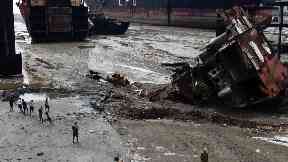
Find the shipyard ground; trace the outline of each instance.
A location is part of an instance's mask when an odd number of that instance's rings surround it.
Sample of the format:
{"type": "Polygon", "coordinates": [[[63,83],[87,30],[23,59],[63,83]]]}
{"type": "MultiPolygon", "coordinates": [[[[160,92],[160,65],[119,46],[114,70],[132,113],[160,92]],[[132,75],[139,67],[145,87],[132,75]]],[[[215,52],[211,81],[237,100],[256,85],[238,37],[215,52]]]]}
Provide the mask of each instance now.
{"type": "MultiPolygon", "coordinates": [[[[170,71],[161,66],[162,63],[171,63],[186,60],[193,62],[193,58],[200,50],[202,46],[215,36],[213,31],[190,29],[146,26],[134,25],[129,29],[127,35],[114,37],[100,36],[91,38],[86,42],[38,44],[30,44],[26,33],[22,26],[16,26],[17,45],[22,51],[24,58],[24,82],[29,88],[25,89],[27,99],[36,99],[38,108],[43,102],[44,95],[49,96],[53,121],[52,126],[47,123],[42,125],[37,119],[37,113],[32,117],[24,116],[17,112],[9,112],[8,102],[1,102],[1,117],[0,126],[1,130],[7,130],[0,133],[0,161],[48,161],[111,162],[115,156],[119,156],[126,161],[141,162],[200,162],[200,155],[204,147],[208,147],[209,161],[230,162],[286,162],[288,158],[287,154],[288,148],[284,140],[270,143],[254,137],[263,137],[272,138],[276,136],[287,137],[288,111],[285,106],[276,111],[272,105],[269,112],[258,110],[233,110],[228,108],[204,107],[198,107],[173,101],[163,100],[152,102],[144,95],[150,91],[161,87],[169,82],[170,71]],[[116,72],[124,73],[130,80],[139,83],[123,88],[114,86],[103,80],[97,81],[85,77],[89,70],[98,71],[104,76],[116,72]],[[74,121],[78,121],[80,126],[80,143],[72,145],[71,126],[74,121]]],[[[13,89],[14,85],[9,81],[1,80],[1,89],[13,89]]]]}

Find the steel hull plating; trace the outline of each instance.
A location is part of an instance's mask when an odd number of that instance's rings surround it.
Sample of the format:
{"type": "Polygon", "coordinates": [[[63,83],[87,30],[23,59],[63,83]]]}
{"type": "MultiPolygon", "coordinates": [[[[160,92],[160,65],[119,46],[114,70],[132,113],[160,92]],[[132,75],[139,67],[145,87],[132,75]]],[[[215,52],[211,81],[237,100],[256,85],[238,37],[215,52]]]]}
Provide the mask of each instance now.
{"type": "Polygon", "coordinates": [[[31,6],[30,1],[25,1],[23,0],[19,6],[21,13],[24,18],[28,31],[29,32],[33,42],[59,41],[66,41],[81,40],[85,39],[88,34],[88,8],[82,5],[78,6],[72,6],[68,3],[62,6],[56,5],[43,5],[31,6]]]}
{"type": "Polygon", "coordinates": [[[115,18],[121,19],[127,21],[139,23],[146,23],[158,25],[165,25],[178,26],[191,27],[212,28],[216,28],[216,22],[217,18],[216,9],[221,8],[228,8],[235,5],[250,7],[258,5],[259,1],[255,0],[219,0],[215,1],[207,0],[196,1],[188,0],[132,0],[128,1],[124,0],[108,0],[96,2],[93,0],[86,0],[86,1],[90,8],[97,10],[101,8],[105,15],[115,18]]]}

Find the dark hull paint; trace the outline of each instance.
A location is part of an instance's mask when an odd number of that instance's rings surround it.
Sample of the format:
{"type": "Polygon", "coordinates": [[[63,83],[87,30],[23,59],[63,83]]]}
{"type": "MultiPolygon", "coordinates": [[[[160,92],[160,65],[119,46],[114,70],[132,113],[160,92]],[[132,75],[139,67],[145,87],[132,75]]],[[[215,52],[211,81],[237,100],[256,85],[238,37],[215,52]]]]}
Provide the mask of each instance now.
{"type": "Polygon", "coordinates": [[[32,42],[38,43],[39,42],[62,41],[76,41],[85,39],[87,36],[89,31],[88,22],[88,8],[84,6],[72,6],[68,5],[60,6],[55,6],[51,5],[47,6],[33,6],[33,7],[29,5],[28,1],[24,1],[25,3],[21,3],[19,6],[21,13],[24,18],[28,31],[32,39],[32,42]]]}
{"type": "Polygon", "coordinates": [[[95,17],[91,16],[90,19],[93,23],[94,24],[93,27],[91,27],[89,34],[90,35],[120,35],[125,34],[129,27],[130,23],[128,22],[118,21],[113,19],[109,19],[102,17],[95,17]]]}
{"type": "Polygon", "coordinates": [[[22,74],[22,58],[21,54],[16,54],[15,47],[15,36],[14,27],[13,4],[10,0],[2,0],[1,3],[0,8],[1,12],[0,17],[0,24],[1,22],[0,29],[0,77],[2,77],[18,75],[22,74]]]}

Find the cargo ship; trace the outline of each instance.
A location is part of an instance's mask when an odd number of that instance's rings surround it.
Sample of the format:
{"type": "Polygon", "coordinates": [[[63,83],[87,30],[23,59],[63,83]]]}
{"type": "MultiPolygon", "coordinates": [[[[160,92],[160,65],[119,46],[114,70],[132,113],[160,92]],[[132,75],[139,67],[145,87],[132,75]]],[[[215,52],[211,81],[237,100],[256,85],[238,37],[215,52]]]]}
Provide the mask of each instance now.
{"type": "Polygon", "coordinates": [[[229,8],[233,6],[242,6],[248,8],[253,8],[262,4],[272,0],[206,0],[85,0],[89,7],[94,10],[100,10],[107,16],[114,18],[121,19],[127,21],[139,23],[145,23],[157,25],[166,25],[188,27],[213,28],[216,28],[216,23],[217,17],[216,10],[218,9],[229,8]]]}
{"type": "Polygon", "coordinates": [[[89,30],[88,19],[88,7],[80,0],[19,0],[17,4],[24,19],[26,24],[27,29],[32,39],[32,42],[62,41],[67,41],[82,40],[86,38],[88,34],[89,30]]]}

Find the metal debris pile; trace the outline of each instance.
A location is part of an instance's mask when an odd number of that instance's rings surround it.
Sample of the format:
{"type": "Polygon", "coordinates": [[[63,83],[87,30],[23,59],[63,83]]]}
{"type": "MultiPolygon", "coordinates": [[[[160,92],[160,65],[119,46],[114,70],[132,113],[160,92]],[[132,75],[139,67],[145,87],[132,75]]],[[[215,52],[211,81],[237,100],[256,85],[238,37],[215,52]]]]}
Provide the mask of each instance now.
{"type": "Polygon", "coordinates": [[[202,53],[198,56],[197,65],[192,66],[187,63],[178,64],[174,74],[172,84],[177,90],[180,96],[189,102],[196,104],[214,102],[240,107],[244,107],[261,103],[272,102],[274,105],[281,102],[282,98],[286,95],[286,90],[288,82],[288,73],[287,68],[281,63],[278,55],[276,55],[262,31],[257,24],[253,24],[249,21],[248,16],[239,6],[234,8],[224,11],[223,15],[227,23],[226,31],[214,39],[207,45],[202,53]]]}
{"type": "Polygon", "coordinates": [[[88,74],[85,76],[88,78],[95,80],[103,79],[111,83],[115,86],[124,87],[130,85],[130,82],[125,75],[121,74],[116,72],[111,75],[107,76],[103,76],[101,73],[90,70],[88,74]]]}
{"type": "Polygon", "coordinates": [[[125,86],[130,85],[130,83],[126,76],[119,73],[116,73],[112,74],[112,76],[107,78],[107,80],[113,84],[115,86],[125,86]]]}

